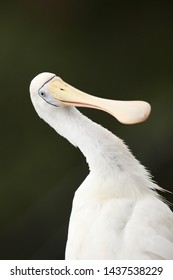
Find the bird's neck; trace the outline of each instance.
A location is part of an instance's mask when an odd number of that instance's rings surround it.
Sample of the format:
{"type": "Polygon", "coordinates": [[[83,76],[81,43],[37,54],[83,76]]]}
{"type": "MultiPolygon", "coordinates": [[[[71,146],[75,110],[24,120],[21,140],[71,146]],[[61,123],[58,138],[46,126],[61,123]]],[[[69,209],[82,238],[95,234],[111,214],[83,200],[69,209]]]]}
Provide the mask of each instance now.
{"type": "Polygon", "coordinates": [[[38,114],[62,136],[69,140],[73,145],[79,148],[86,158],[90,171],[89,179],[94,177],[94,180],[98,183],[95,187],[96,193],[113,195],[117,197],[125,197],[131,193],[132,197],[136,197],[141,196],[142,193],[148,193],[148,191],[155,188],[154,184],[151,181],[148,173],[145,169],[136,159],[129,150],[122,140],[117,137],[109,131],[96,123],[92,121],[82,114],[74,107],[65,107],[51,108],[49,111],[49,107],[45,118],[38,114]],[[97,186],[99,186],[99,191],[97,191],[97,186]]]}
{"type": "Polygon", "coordinates": [[[137,160],[136,160],[122,140],[117,137],[109,131],[98,124],[92,121],[88,118],[82,114],[74,107],[64,107],[62,108],[56,108],[49,113],[46,121],[61,135],[67,139],[75,146],[79,148],[86,158],[91,172],[97,172],[100,174],[107,172],[108,168],[114,172],[116,169],[121,170],[126,170],[130,168],[133,163],[133,169],[138,164],[137,160]]]}

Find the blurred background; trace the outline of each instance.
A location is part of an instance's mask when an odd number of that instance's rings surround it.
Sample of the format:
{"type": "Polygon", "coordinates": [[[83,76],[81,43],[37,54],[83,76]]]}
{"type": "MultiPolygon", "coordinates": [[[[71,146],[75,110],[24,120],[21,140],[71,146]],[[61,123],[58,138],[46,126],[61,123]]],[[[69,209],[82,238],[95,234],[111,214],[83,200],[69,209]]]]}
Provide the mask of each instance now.
{"type": "MultiPolygon", "coordinates": [[[[162,187],[173,192],[173,130],[172,125],[173,117],[173,8],[165,1],[132,1],[46,0],[31,0],[29,1],[1,1],[0,8],[0,81],[1,90],[0,99],[1,104],[0,115],[1,122],[0,149],[0,228],[0,259],[64,259],[64,255],[68,224],[74,192],[88,174],[88,167],[82,154],[38,117],[31,103],[28,89],[31,79],[40,72],[48,71],[55,73],[74,86],[86,92],[102,97],[117,99],[138,99],[145,100],[151,103],[152,111],[150,118],[144,123],[131,126],[126,126],[117,122],[114,118],[103,112],[86,109],[79,109],[93,120],[103,125],[125,141],[135,155],[151,172],[155,181],[162,187]]],[[[165,197],[173,203],[173,195],[165,192],[165,197]]]]}

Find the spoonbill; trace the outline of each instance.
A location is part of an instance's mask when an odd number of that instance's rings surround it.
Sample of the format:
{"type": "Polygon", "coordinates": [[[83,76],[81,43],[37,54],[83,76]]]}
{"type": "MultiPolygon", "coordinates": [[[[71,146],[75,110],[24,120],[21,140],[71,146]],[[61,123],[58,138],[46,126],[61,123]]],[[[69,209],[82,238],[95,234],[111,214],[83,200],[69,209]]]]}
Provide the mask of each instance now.
{"type": "Polygon", "coordinates": [[[62,136],[68,139],[70,143],[79,148],[86,158],[90,170],[89,174],[80,187],[76,190],[73,201],[69,225],[67,242],[66,247],[65,258],[71,260],[94,260],[137,259],[141,260],[160,259],[173,259],[173,214],[169,207],[156,190],[164,190],[153,182],[149,173],[145,168],[132,154],[124,142],[108,130],[83,115],[76,107],[78,106],[89,107],[102,110],[111,114],[124,124],[131,124],[143,121],[150,115],[150,106],[147,102],[141,101],[117,101],[100,98],[85,93],[73,87],[65,82],[59,77],[51,73],[44,72],[38,75],[31,81],[30,88],[31,99],[36,111],[40,117],[52,127],[62,136]]]}

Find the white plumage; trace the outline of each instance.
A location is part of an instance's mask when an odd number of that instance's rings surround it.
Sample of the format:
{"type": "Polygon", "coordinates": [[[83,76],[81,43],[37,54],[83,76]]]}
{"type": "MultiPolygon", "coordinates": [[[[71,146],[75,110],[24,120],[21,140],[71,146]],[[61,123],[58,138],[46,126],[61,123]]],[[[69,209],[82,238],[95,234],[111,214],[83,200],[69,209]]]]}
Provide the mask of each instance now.
{"type": "MultiPolygon", "coordinates": [[[[79,148],[86,158],[90,169],[90,173],[75,193],[70,220],[66,250],[66,259],[84,259],[88,260],[111,259],[173,259],[173,214],[169,208],[161,199],[155,190],[162,189],[151,181],[150,175],[146,170],[132,154],[122,140],[117,137],[109,131],[86,117],[77,110],[73,105],[92,107],[106,111],[116,110],[110,106],[115,101],[109,102],[109,110],[106,107],[96,106],[97,100],[88,101],[91,96],[87,95],[88,99],[84,100],[85,96],[79,97],[80,92],[69,85],[53,74],[49,73],[41,73],[32,80],[30,87],[31,98],[34,106],[39,116],[43,119],[61,135],[66,138],[75,146],[79,148]],[[73,98],[69,100],[70,95],[76,94],[76,90],[78,94],[73,98]]],[[[129,117],[125,119],[126,109],[123,114],[122,108],[115,117],[121,117],[126,124],[129,117]]],[[[134,117],[130,111],[130,116],[134,117]]],[[[148,116],[148,112],[143,120],[148,116]]]]}

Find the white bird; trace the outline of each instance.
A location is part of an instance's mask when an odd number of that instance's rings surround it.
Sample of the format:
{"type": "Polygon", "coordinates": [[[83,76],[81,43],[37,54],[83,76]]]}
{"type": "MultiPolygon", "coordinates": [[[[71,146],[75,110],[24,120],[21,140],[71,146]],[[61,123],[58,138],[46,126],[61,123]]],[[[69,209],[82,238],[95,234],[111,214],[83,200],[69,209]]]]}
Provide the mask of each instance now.
{"type": "Polygon", "coordinates": [[[75,193],[73,203],[69,226],[65,257],[66,259],[75,260],[79,259],[91,260],[110,259],[108,260],[123,259],[173,259],[173,214],[167,204],[162,200],[156,190],[163,190],[153,182],[149,173],[132,154],[122,140],[106,129],[86,117],[74,107],[79,106],[90,107],[106,111],[113,115],[120,121],[124,123],[133,123],[143,121],[147,118],[150,112],[150,105],[142,101],[118,101],[108,100],[89,95],[78,90],[63,81],[62,79],[51,73],[41,73],[33,79],[30,85],[30,89],[31,99],[38,115],[61,135],[66,138],[75,146],[79,148],[86,158],[90,169],[90,173],[75,193]]]}

